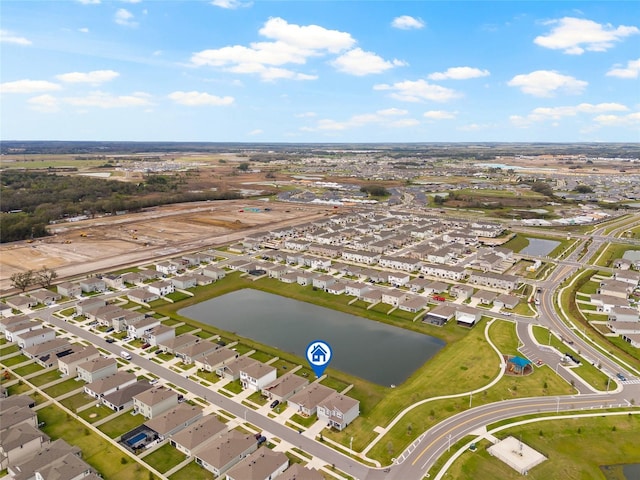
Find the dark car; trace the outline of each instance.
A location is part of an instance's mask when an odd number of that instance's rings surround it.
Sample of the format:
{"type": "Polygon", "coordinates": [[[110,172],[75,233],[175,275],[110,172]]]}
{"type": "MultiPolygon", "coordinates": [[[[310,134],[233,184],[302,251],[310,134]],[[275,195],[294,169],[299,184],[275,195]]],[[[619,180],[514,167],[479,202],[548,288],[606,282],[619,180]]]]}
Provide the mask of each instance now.
{"type": "Polygon", "coordinates": [[[115,341],[115,339],[110,337],[106,339],[106,342],[109,343],[114,343],[115,341]]]}
{"type": "Polygon", "coordinates": [[[270,404],[270,408],[274,408],[280,404],[279,400],[275,400],[270,404]]]}
{"type": "Polygon", "coordinates": [[[258,445],[260,445],[266,442],[267,440],[268,439],[264,436],[260,436],[258,439],[258,445]]]}
{"type": "Polygon", "coordinates": [[[618,379],[622,381],[626,381],[627,380],[625,376],[621,373],[617,373],[616,375],[618,379]]]}
{"type": "Polygon", "coordinates": [[[114,327],[112,327],[108,328],[105,332],[105,333],[109,333],[114,331],[115,330],[114,327]]]}
{"type": "Polygon", "coordinates": [[[150,347],[151,345],[148,343],[146,343],[141,346],[142,349],[146,349],[150,347]]]}

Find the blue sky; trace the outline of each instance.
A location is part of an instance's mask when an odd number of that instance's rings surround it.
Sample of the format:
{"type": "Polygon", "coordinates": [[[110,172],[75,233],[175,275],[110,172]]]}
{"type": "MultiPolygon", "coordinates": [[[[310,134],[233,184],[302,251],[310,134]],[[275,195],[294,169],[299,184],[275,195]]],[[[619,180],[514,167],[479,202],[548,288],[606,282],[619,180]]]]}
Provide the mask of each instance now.
{"type": "Polygon", "coordinates": [[[529,2],[329,1],[147,0],[79,0],[55,1],[3,0],[0,6],[0,134],[3,140],[99,140],[250,142],[514,142],[640,141],[640,2],[529,2]]]}

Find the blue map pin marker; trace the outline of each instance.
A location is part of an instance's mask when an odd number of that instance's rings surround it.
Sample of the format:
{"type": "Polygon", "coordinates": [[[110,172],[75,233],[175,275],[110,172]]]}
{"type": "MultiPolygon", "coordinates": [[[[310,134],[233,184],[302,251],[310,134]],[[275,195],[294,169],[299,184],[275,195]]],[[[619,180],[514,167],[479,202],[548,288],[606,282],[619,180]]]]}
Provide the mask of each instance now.
{"type": "Polygon", "coordinates": [[[332,350],[329,344],[322,340],[316,340],[309,344],[306,350],[306,357],[317,378],[322,376],[332,357],[332,350]]]}

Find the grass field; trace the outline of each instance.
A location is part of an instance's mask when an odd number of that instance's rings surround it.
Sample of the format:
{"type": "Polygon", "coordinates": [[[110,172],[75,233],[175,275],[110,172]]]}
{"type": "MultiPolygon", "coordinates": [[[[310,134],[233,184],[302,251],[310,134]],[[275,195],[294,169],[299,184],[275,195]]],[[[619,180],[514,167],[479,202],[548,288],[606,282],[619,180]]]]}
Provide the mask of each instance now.
{"type": "Polygon", "coordinates": [[[96,401],[96,399],[87,394],[83,392],[78,393],[59,401],[69,409],[74,412],[80,407],[96,401]]]}
{"type": "Polygon", "coordinates": [[[38,410],[38,420],[46,423],[41,429],[53,439],[62,438],[70,444],[78,446],[82,451],[84,460],[97,470],[105,478],[111,480],[118,480],[151,479],[155,478],[143,467],[135,462],[131,457],[91,430],[57,407],[51,405],[38,410]]]}
{"type": "Polygon", "coordinates": [[[63,395],[72,391],[80,389],[83,387],[84,383],[76,381],[74,378],[69,379],[51,386],[44,390],[47,394],[54,398],[63,395]]]}
{"type": "Polygon", "coordinates": [[[180,463],[185,460],[186,456],[168,443],[167,443],[152,453],[144,457],[144,462],[148,464],[163,474],[180,463]]]}
{"type": "MultiPolygon", "coordinates": [[[[496,435],[502,438],[511,435],[521,438],[523,442],[546,456],[548,460],[528,472],[527,478],[535,480],[562,479],[570,480],[604,479],[600,466],[640,462],[640,447],[637,442],[637,434],[640,430],[640,415],[622,415],[617,416],[581,418],[562,420],[548,420],[511,428],[496,435]]],[[[486,451],[487,443],[481,443],[475,453],[467,451],[452,465],[445,477],[459,480],[486,479],[516,480],[524,477],[490,454],[486,451]]]]}
{"type": "Polygon", "coordinates": [[[62,377],[59,371],[55,369],[42,374],[32,378],[27,381],[38,387],[54,381],[58,380],[62,377]]]}
{"type": "Polygon", "coordinates": [[[193,461],[169,477],[170,480],[212,480],[215,478],[214,474],[195,463],[195,461],[193,461]]]}
{"type": "Polygon", "coordinates": [[[99,426],[98,429],[110,437],[115,438],[129,431],[145,422],[147,420],[141,415],[132,415],[128,412],[125,412],[117,417],[99,426]]]}
{"type": "Polygon", "coordinates": [[[24,376],[37,372],[44,369],[42,366],[35,362],[32,363],[15,369],[14,370],[14,371],[17,375],[24,376]]]}

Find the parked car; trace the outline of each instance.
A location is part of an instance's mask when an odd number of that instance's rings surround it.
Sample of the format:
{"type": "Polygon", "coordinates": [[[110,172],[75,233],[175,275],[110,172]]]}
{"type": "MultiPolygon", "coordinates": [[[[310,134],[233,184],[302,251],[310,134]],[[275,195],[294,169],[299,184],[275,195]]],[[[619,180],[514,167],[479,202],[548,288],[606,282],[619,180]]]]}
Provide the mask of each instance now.
{"type": "Polygon", "coordinates": [[[110,337],[106,339],[106,342],[109,343],[114,343],[115,341],[115,339],[111,337],[110,337]]]}
{"type": "Polygon", "coordinates": [[[146,349],[150,347],[151,345],[148,343],[146,343],[141,346],[142,349],[146,349]]]}
{"type": "Polygon", "coordinates": [[[258,439],[258,445],[260,445],[266,442],[267,440],[268,439],[264,436],[260,436],[258,439]]]}
{"type": "Polygon", "coordinates": [[[622,381],[626,381],[627,380],[625,376],[621,373],[617,373],[616,375],[618,379],[622,381]]]}
{"type": "Polygon", "coordinates": [[[279,400],[275,400],[270,404],[270,408],[274,408],[280,404],[279,400]]]}
{"type": "Polygon", "coordinates": [[[150,385],[154,385],[158,383],[158,379],[156,378],[152,379],[149,382],[150,385]]]}
{"type": "Polygon", "coordinates": [[[109,333],[114,331],[115,330],[114,327],[112,327],[108,328],[105,332],[105,333],[109,333]]]}

